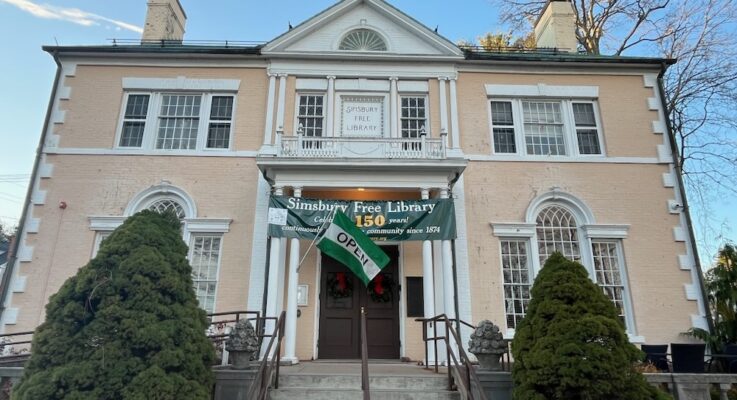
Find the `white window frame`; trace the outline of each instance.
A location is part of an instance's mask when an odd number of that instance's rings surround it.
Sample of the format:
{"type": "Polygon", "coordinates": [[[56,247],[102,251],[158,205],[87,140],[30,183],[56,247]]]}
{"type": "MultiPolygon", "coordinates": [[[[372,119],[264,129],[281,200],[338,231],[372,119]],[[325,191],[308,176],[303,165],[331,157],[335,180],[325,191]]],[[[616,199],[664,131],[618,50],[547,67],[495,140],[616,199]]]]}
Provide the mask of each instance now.
{"type": "Polygon", "coordinates": [[[125,219],[139,211],[146,209],[159,200],[170,200],[175,201],[183,207],[185,216],[182,220],[182,239],[189,246],[188,255],[189,260],[192,249],[192,238],[196,236],[207,236],[220,237],[220,257],[218,261],[216,292],[216,304],[220,269],[222,263],[223,249],[225,237],[229,230],[232,219],[226,218],[198,218],[196,204],[190,195],[183,190],[166,182],[159,184],[143,190],[134,196],[125,209],[123,215],[117,216],[89,216],[89,229],[95,232],[95,241],[91,252],[92,258],[96,255],[104,235],[110,233],[124,223],[125,219]]]}
{"type": "Polygon", "coordinates": [[[492,153],[497,156],[503,156],[552,159],[583,158],[600,158],[606,156],[606,152],[602,124],[597,100],[568,98],[532,97],[495,97],[487,98],[487,113],[489,121],[489,130],[492,153]],[[523,101],[556,102],[560,104],[564,141],[566,155],[540,155],[528,153],[525,135],[523,101]],[[494,133],[494,123],[491,111],[491,102],[512,102],[513,125],[516,149],[516,153],[498,153],[495,148],[494,133]],[[600,149],[600,154],[583,154],[579,152],[577,130],[572,105],[575,103],[592,104],[597,127],[591,128],[596,130],[600,149]]]}
{"type": "Polygon", "coordinates": [[[231,92],[208,92],[168,90],[156,91],[149,91],[131,90],[124,93],[118,124],[115,137],[114,150],[146,150],[164,153],[181,152],[218,152],[229,151],[233,149],[235,121],[235,117],[237,110],[237,96],[231,92]],[[195,149],[156,149],[156,141],[158,136],[160,111],[163,95],[201,95],[200,111],[195,149]],[[142,143],[141,147],[120,146],[120,144],[128,99],[130,95],[149,95],[149,100],[142,143]],[[207,148],[207,137],[209,133],[210,122],[217,123],[230,122],[229,143],[228,148],[207,148]],[[233,105],[230,120],[210,120],[212,97],[232,97],[233,105]]]}
{"type": "Polygon", "coordinates": [[[430,110],[430,104],[428,95],[424,93],[402,92],[397,94],[397,100],[396,104],[397,110],[397,121],[399,125],[397,128],[397,133],[400,138],[402,138],[402,98],[423,98],[425,103],[425,121],[424,125],[426,137],[431,137],[430,110]]]}
{"type": "Polygon", "coordinates": [[[505,337],[514,337],[515,328],[510,327],[508,324],[507,318],[505,285],[506,285],[504,277],[503,260],[503,255],[502,242],[506,241],[513,242],[518,242],[525,243],[527,251],[526,258],[527,256],[527,262],[529,286],[531,290],[536,275],[536,271],[534,270],[532,258],[533,254],[531,242],[529,238],[525,237],[501,236],[499,239],[499,247],[500,273],[501,291],[504,310],[504,323],[506,328],[505,337]]]}
{"type": "MultiPolygon", "coordinates": [[[[593,259],[593,243],[607,243],[614,244],[616,247],[617,262],[618,262],[620,277],[624,293],[623,294],[623,302],[625,323],[629,333],[629,327],[634,327],[635,325],[634,315],[626,263],[624,255],[623,244],[621,239],[607,238],[595,238],[591,238],[588,240],[589,250],[592,254],[592,261],[593,259]]],[[[594,272],[592,280],[598,285],[599,283],[595,271],[594,272]]],[[[592,270],[594,269],[594,265],[592,263],[592,270]]]]}
{"type": "MultiPolygon", "coordinates": [[[[624,284],[624,295],[626,331],[632,342],[642,343],[646,340],[641,336],[637,336],[637,330],[624,250],[624,240],[628,237],[629,225],[621,224],[597,224],[589,208],[579,199],[569,194],[558,191],[552,191],[540,195],[531,202],[527,210],[525,218],[526,222],[499,223],[495,222],[491,223],[493,234],[498,240],[499,250],[499,270],[502,275],[501,241],[506,240],[528,240],[528,260],[531,273],[531,282],[535,279],[542,268],[540,264],[536,220],[540,212],[548,206],[555,205],[565,208],[570,212],[576,220],[579,244],[580,262],[588,271],[590,279],[598,285],[594,269],[592,242],[615,242],[617,246],[617,254],[620,267],[621,278],[624,284]]],[[[514,335],[514,329],[507,329],[505,337],[511,339],[514,335]]],[[[502,285],[502,299],[504,299],[503,284],[502,285]]],[[[504,308],[505,322],[506,327],[506,312],[504,308]]]]}
{"type": "MultiPolygon", "coordinates": [[[[193,257],[194,245],[194,241],[199,237],[219,238],[218,258],[215,275],[215,289],[213,295],[214,297],[212,310],[208,310],[201,306],[202,309],[211,314],[216,312],[218,296],[217,295],[220,281],[219,276],[222,263],[223,253],[222,251],[223,247],[224,235],[215,233],[202,233],[194,231],[189,233],[188,250],[188,254],[187,258],[191,265],[193,257]]],[[[195,280],[193,277],[193,286],[195,290],[195,294],[197,295],[197,288],[195,285],[195,280]]],[[[209,280],[204,282],[210,282],[209,280]]]]}
{"type": "MultiPolygon", "coordinates": [[[[323,138],[328,136],[327,128],[328,108],[328,96],[326,92],[320,91],[299,91],[295,97],[294,120],[294,135],[296,135],[299,128],[300,124],[299,120],[301,116],[299,110],[302,97],[313,96],[322,96],[323,98],[322,130],[322,135],[318,136],[323,138]]],[[[317,116],[308,116],[312,118],[317,116]]]]}
{"type": "Polygon", "coordinates": [[[101,230],[95,232],[95,235],[93,247],[91,255],[91,258],[95,258],[99,251],[101,244],[101,242],[112,234],[112,230],[101,230]]]}

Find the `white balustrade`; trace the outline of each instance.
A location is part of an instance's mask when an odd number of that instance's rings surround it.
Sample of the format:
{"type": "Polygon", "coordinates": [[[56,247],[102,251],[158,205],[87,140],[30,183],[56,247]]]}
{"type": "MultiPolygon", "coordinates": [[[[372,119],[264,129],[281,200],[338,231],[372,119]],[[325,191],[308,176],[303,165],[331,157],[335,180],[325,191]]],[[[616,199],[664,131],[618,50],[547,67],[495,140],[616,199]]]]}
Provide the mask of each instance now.
{"type": "Polygon", "coordinates": [[[376,158],[399,159],[446,159],[446,150],[444,138],[427,138],[423,135],[418,138],[383,138],[367,137],[363,138],[349,137],[310,137],[302,135],[290,136],[280,135],[277,144],[280,157],[295,158],[376,158]]]}

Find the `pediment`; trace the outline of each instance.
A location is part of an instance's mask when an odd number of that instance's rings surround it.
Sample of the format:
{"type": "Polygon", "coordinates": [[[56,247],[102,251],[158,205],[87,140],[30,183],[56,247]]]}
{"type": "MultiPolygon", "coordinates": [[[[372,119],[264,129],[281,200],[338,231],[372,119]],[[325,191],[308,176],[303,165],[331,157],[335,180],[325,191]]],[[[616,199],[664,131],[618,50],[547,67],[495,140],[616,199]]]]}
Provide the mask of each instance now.
{"type": "Polygon", "coordinates": [[[418,56],[463,58],[461,50],[450,41],[382,0],[343,0],[266,44],[262,50],[262,54],[316,54],[348,56],[352,55],[364,57],[368,55],[380,56],[418,56]],[[355,42],[362,43],[364,39],[369,45],[356,49],[355,42]],[[384,41],[385,49],[382,48],[380,41],[384,41]],[[344,43],[343,50],[340,43],[344,43]]]}

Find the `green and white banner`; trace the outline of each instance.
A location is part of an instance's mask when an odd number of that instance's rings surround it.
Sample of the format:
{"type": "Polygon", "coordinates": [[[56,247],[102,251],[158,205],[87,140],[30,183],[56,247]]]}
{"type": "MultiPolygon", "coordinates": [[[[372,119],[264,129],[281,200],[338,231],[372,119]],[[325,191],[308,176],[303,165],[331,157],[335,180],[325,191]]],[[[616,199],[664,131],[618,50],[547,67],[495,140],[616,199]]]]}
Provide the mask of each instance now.
{"type": "Polygon", "coordinates": [[[342,212],[365,234],[374,240],[402,241],[407,240],[451,240],[456,238],[456,229],[455,212],[453,199],[363,201],[350,201],[300,198],[285,196],[272,196],[269,203],[268,218],[268,234],[272,237],[284,237],[310,240],[314,239],[320,228],[334,208],[342,212]]]}
{"type": "Polygon", "coordinates": [[[321,251],[348,267],[366,285],[388,264],[390,260],[386,253],[359,229],[353,223],[347,216],[340,211],[336,211],[332,220],[324,234],[320,237],[317,246],[321,251]]]}

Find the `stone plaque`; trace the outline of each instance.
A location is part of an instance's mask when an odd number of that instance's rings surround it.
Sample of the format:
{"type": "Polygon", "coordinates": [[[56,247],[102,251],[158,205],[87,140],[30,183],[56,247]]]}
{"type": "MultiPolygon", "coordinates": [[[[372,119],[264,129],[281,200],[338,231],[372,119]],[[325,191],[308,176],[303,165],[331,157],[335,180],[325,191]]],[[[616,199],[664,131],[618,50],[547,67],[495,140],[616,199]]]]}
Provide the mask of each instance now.
{"type": "Polygon", "coordinates": [[[360,136],[379,137],[383,136],[384,128],[384,97],[374,96],[341,96],[341,132],[343,136],[360,136]]]}

